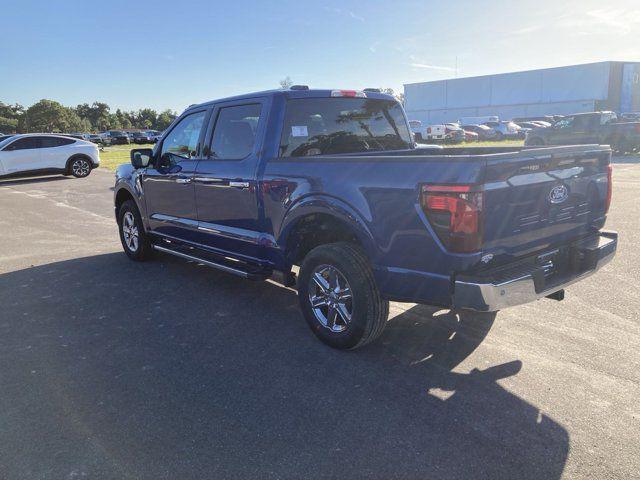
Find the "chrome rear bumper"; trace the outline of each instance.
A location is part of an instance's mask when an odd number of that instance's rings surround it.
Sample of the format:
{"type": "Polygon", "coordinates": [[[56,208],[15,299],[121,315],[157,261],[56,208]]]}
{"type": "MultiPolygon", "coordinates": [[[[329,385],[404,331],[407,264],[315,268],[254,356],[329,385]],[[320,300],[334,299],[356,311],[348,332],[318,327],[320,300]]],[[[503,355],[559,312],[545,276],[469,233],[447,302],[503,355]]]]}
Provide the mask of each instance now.
{"type": "Polygon", "coordinates": [[[616,252],[618,235],[614,232],[599,232],[599,233],[576,242],[564,248],[565,263],[550,275],[548,264],[542,265],[535,264],[502,268],[496,278],[491,278],[491,273],[476,277],[464,276],[457,276],[454,286],[453,303],[455,308],[483,311],[496,311],[509,307],[524,304],[549,295],[585,278],[594,273],[613,258],[616,252]]]}

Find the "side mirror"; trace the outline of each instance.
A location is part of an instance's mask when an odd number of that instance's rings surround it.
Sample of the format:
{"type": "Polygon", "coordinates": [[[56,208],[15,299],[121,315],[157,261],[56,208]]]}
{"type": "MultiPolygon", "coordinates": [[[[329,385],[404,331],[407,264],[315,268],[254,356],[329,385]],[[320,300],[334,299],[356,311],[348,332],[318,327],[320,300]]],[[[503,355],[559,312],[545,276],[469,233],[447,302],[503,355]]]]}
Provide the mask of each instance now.
{"type": "Polygon", "coordinates": [[[153,150],[149,148],[142,149],[133,149],[130,153],[131,163],[136,169],[143,168],[148,166],[153,155],[153,150]]]}

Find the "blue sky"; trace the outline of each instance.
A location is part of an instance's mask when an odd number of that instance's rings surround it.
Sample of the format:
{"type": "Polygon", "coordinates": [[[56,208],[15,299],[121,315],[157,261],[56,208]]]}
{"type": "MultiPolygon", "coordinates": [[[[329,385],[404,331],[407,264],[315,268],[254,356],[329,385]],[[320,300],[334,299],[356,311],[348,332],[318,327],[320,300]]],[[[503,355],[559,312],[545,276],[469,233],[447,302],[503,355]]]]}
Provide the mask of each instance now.
{"type": "Polygon", "coordinates": [[[137,109],[142,107],[184,109],[187,105],[224,96],[277,87],[278,81],[288,75],[295,82],[315,87],[363,88],[369,86],[391,87],[401,91],[401,84],[454,77],[457,57],[458,77],[605,60],[640,60],[640,11],[637,0],[609,2],[586,0],[505,0],[335,1],[311,2],[283,0],[275,1],[109,0],[96,2],[71,0],[45,1],[21,0],[3,4],[0,15],[0,101],[29,105],[42,98],[54,99],[70,106],[97,100],[109,103],[114,108],[137,109]]]}

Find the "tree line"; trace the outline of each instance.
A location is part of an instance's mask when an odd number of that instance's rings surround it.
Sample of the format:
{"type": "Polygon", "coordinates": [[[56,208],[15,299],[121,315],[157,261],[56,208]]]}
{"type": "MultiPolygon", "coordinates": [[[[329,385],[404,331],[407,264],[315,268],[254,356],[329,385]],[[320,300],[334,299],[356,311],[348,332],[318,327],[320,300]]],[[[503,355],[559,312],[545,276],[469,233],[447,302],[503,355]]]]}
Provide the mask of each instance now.
{"type": "Polygon", "coordinates": [[[158,113],[149,107],[135,111],[124,111],[118,108],[113,113],[108,104],[100,102],[85,103],[72,107],[67,107],[53,100],[43,99],[27,108],[19,104],[6,104],[0,101],[0,133],[31,133],[36,132],[55,133],[69,133],[73,132],[92,133],[109,130],[128,129],[150,129],[164,131],[178,114],[168,109],[158,113]]]}

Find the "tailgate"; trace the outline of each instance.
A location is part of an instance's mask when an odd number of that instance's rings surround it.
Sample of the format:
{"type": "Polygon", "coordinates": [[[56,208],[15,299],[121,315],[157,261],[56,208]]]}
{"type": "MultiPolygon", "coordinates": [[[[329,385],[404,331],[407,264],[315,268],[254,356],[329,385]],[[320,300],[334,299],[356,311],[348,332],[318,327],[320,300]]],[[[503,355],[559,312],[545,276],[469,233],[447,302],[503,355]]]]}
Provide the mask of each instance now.
{"type": "Polygon", "coordinates": [[[601,228],[604,224],[608,190],[608,175],[611,153],[608,147],[594,145],[526,149],[516,154],[506,155],[502,158],[494,157],[487,162],[485,176],[483,254],[493,254],[497,264],[518,257],[556,246],[586,235],[601,228]]]}

